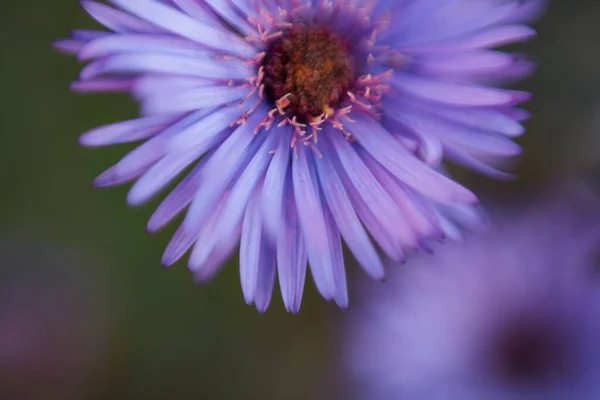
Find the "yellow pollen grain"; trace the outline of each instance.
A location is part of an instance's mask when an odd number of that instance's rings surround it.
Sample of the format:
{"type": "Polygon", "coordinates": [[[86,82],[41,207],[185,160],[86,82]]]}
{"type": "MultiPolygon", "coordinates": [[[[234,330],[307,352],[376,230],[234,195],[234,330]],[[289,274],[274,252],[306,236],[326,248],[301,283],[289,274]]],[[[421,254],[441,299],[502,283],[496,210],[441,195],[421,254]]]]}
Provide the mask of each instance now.
{"type": "Polygon", "coordinates": [[[294,79],[297,85],[299,85],[303,84],[306,80],[310,78],[312,74],[312,68],[306,65],[302,64],[295,64],[294,67],[294,79]]]}
{"type": "Polygon", "coordinates": [[[325,104],[324,106],[323,104],[323,112],[327,117],[331,117],[334,115],[335,111],[334,109],[329,106],[330,105],[325,104]]]}

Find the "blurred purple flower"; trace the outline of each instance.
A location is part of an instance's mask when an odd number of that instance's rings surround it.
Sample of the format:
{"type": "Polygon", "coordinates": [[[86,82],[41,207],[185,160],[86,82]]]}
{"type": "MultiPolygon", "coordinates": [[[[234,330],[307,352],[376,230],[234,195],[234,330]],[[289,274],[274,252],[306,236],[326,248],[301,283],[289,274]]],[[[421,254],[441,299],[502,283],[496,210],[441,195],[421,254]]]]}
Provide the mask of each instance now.
{"type": "Polygon", "coordinates": [[[417,257],[407,266],[395,270],[387,283],[376,288],[365,282],[361,303],[348,317],[345,365],[363,398],[368,399],[429,399],[598,398],[600,391],[588,392],[600,388],[600,292],[595,278],[600,240],[600,198],[570,191],[568,197],[534,204],[527,209],[496,215],[498,223],[491,231],[460,244],[451,244],[437,250],[435,256],[417,257]],[[572,395],[580,390],[587,396],[572,395]]]}
{"type": "Polygon", "coordinates": [[[90,1],[81,2],[86,11],[113,32],[78,30],[54,46],[89,62],[71,89],[80,92],[130,92],[141,104],[143,117],[95,129],[82,135],[81,144],[91,147],[146,140],[95,180],[97,186],[113,186],[136,180],[129,193],[127,202],[135,207],[154,197],[186,170],[192,169],[151,216],[147,230],[156,232],[188,207],[187,216],[164,252],[163,265],[171,265],[191,249],[189,267],[200,282],[210,279],[240,243],[240,274],[245,301],[263,311],[268,307],[277,270],[286,310],[299,311],[308,261],[317,287],[324,298],[348,305],[341,237],[367,273],[375,279],[384,278],[384,268],[371,238],[388,257],[401,262],[407,249],[422,248],[428,240],[439,240],[448,226],[441,210],[477,202],[473,194],[439,171],[443,156],[491,176],[508,177],[491,165],[500,158],[518,154],[520,149],[509,139],[522,133],[526,112],[512,107],[530,97],[528,93],[485,86],[520,78],[531,72],[532,63],[520,56],[493,51],[488,48],[529,39],[535,32],[525,25],[541,11],[543,1],[335,0],[229,0],[110,0],[117,8],[90,1]]]}

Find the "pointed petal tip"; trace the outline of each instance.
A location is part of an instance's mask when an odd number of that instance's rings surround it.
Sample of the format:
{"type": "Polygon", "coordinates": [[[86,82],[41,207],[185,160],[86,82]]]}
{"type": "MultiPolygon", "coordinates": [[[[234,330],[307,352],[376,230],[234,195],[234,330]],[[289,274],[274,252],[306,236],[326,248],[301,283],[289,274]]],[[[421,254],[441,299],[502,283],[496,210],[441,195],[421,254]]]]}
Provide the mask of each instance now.
{"type": "Polygon", "coordinates": [[[338,307],[343,310],[346,310],[349,306],[348,298],[346,297],[341,297],[343,298],[339,298],[335,299],[335,302],[338,307]]]}
{"type": "Polygon", "coordinates": [[[87,132],[85,133],[80,135],[77,140],[79,145],[83,147],[96,147],[96,145],[94,141],[92,136],[88,133],[87,132]]]}
{"type": "Polygon", "coordinates": [[[74,81],[69,84],[68,89],[73,92],[79,92],[80,84],[80,82],[78,81],[74,81]]]}
{"type": "Polygon", "coordinates": [[[79,49],[80,45],[75,43],[73,40],[67,39],[60,39],[50,43],[50,47],[62,54],[71,56],[77,53],[78,49],[79,49]]]}
{"type": "Polygon", "coordinates": [[[178,260],[172,257],[165,251],[165,253],[162,258],[161,261],[161,263],[162,267],[167,268],[171,267],[171,266],[178,260]]]}
{"type": "Polygon", "coordinates": [[[126,201],[128,206],[133,208],[140,207],[148,203],[151,199],[152,198],[147,198],[144,194],[134,189],[135,185],[134,186],[127,194],[126,201]]]}
{"type": "Polygon", "coordinates": [[[146,224],[146,225],[145,229],[148,234],[153,234],[157,232],[158,230],[158,228],[151,224],[150,221],[146,224]]]}
{"type": "Polygon", "coordinates": [[[295,315],[299,313],[301,306],[301,299],[293,299],[286,301],[285,297],[283,300],[285,309],[288,312],[295,315]]]}
{"type": "Polygon", "coordinates": [[[269,305],[269,302],[264,303],[266,304],[255,303],[255,306],[257,311],[259,315],[264,315],[268,309],[269,305]]]}
{"type": "Polygon", "coordinates": [[[187,244],[181,240],[181,237],[174,236],[175,240],[172,238],[164,252],[163,256],[161,261],[164,266],[171,266],[182,258],[188,251],[187,244]]]}
{"type": "Polygon", "coordinates": [[[291,307],[286,307],[286,311],[292,314],[293,315],[298,315],[300,310],[300,306],[298,304],[297,306],[291,307]]]}
{"type": "Polygon", "coordinates": [[[146,229],[147,233],[152,234],[153,234],[159,231],[163,226],[157,224],[150,218],[146,225],[146,229]]]}
{"type": "Polygon", "coordinates": [[[115,186],[114,178],[115,178],[114,172],[113,174],[111,170],[108,170],[98,176],[93,180],[92,185],[93,187],[98,188],[105,188],[115,186]]]}
{"type": "Polygon", "coordinates": [[[533,97],[533,94],[529,92],[519,91],[513,91],[512,94],[512,103],[514,104],[518,104],[530,101],[533,97]]]}
{"type": "Polygon", "coordinates": [[[477,196],[471,191],[463,187],[463,190],[454,197],[454,200],[458,202],[463,203],[475,205],[479,204],[479,200],[477,196]]]}
{"type": "Polygon", "coordinates": [[[76,54],[76,60],[80,62],[85,62],[89,61],[94,58],[94,57],[88,49],[90,48],[87,46],[83,46],[81,50],[76,54]]]}
{"type": "Polygon", "coordinates": [[[374,273],[369,274],[372,279],[379,282],[383,282],[386,281],[386,273],[384,269],[377,274],[372,274],[374,273]]]}
{"type": "Polygon", "coordinates": [[[155,211],[151,216],[148,221],[146,225],[146,229],[148,233],[155,233],[162,229],[166,224],[161,221],[158,220],[158,217],[155,211]]]}
{"type": "Polygon", "coordinates": [[[64,44],[65,39],[59,39],[51,42],[50,45],[51,47],[57,50],[61,50],[62,49],[61,45],[64,44]]]}

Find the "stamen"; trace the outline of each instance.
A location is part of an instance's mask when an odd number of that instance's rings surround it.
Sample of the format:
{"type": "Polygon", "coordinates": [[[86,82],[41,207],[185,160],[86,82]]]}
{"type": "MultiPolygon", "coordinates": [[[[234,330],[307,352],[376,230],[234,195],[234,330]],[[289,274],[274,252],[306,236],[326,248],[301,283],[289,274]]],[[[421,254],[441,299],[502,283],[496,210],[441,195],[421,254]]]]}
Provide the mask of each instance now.
{"type": "MultiPolygon", "coordinates": [[[[244,65],[257,66],[256,75],[236,87],[249,90],[239,104],[242,116],[232,124],[244,124],[250,115],[258,109],[263,101],[271,101],[273,106],[256,127],[253,133],[258,134],[262,129],[269,130],[275,123],[277,127],[292,126],[292,136],[290,145],[296,157],[299,143],[313,150],[318,157],[323,157],[316,146],[319,133],[326,123],[343,134],[349,142],[355,140],[344,125],[355,122],[350,115],[355,112],[366,113],[374,118],[381,118],[376,111],[384,94],[390,91],[389,81],[395,68],[405,61],[400,53],[391,51],[387,47],[376,45],[376,39],[382,28],[383,23],[368,22],[373,4],[368,3],[360,8],[353,4],[346,4],[345,12],[355,12],[357,24],[368,23],[374,28],[361,46],[367,65],[379,64],[388,65],[393,68],[376,75],[368,74],[354,77],[354,61],[351,57],[351,47],[327,29],[309,24],[301,15],[310,8],[308,4],[297,1],[294,8],[288,13],[278,8],[278,16],[262,10],[257,18],[248,18],[248,22],[255,28],[255,34],[244,39],[266,49],[252,59],[239,61],[244,65]],[[246,103],[253,97],[257,98],[248,109],[246,103]]],[[[324,11],[331,11],[332,3],[323,0],[318,4],[324,11]]],[[[224,55],[223,59],[233,59],[224,55]]]]}

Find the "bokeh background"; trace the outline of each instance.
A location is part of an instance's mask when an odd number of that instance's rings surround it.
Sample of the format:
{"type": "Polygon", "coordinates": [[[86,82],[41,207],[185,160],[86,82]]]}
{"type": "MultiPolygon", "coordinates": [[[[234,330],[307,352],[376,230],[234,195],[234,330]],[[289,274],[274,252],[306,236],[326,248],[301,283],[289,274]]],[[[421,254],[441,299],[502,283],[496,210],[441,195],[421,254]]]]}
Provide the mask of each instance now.
{"type": "MultiPolygon", "coordinates": [[[[90,186],[92,179],[127,152],[127,146],[90,150],[78,147],[78,135],[94,127],[133,117],[137,108],[126,95],[74,95],[66,89],[81,67],[75,60],[56,53],[50,46],[53,40],[67,36],[70,29],[97,27],[74,0],[3,0],[0,4],[0,310],[0,398],[91,399],[332,399],[342,382],[334,367],[337,329],[331,323],[345,313],[322,301],[309,281],[300,315],[287,315],[277,293],[267,314],[260,316],[243,302],[235,259],[208,286],[195,286],[182,262],[168,270],[160,268],[160,258],[174,227],[152,236],[145,233],[145,223],[157,202],[132,211],[125,204],[126,187],[98,191],[90,186]]],[[[457,170],[460,180],[482,194],[509,198],[514,191],[534,191],[563,176],[600,165],[600,52],[596,46],[600,33],[600,2],[593,0],[551,0],[547,14],[537,25],[539,38],[519,47],[540,63],[536,75],[517,86],[534,93],[534,100],[525,106],[533,113],[525,136],[517,140],[526,150],[519,164],[520,180],[510,183],[495,182],[457,170]]]]}

